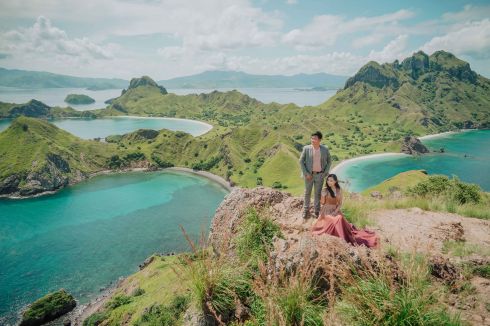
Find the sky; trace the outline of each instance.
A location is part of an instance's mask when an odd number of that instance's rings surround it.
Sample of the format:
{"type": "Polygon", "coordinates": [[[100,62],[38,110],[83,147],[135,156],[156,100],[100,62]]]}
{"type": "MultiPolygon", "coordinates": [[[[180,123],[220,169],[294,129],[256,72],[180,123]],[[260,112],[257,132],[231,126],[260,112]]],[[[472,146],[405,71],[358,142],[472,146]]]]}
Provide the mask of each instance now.
{"type": "Polygon", "coordinates": [[[483,76],[490,77],[490,1],[428,0],[397,1],[393,0],[358,1],[299,0],[111,0],[0,0],[0,67],[41,71],[87,77],[129,78],[148,75],[157,80],[189,75],[211,70],[243,71],[251,74],[284,75],[321,72],[350,76],[371,59],[381,63],[400,60],[420,50],[430,54],[438,50],[446,50],[469,62],[472,68],[483,76]]]}

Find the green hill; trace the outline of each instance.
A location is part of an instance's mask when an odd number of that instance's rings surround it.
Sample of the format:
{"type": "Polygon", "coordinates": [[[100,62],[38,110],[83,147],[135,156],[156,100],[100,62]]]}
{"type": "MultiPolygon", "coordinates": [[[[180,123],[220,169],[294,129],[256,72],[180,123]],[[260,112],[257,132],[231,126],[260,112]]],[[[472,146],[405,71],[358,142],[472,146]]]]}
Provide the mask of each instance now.
{"type": "Polygon", "coordinates": [[[156,141],[151,144],[125,143],[127,147],[141,146],[150,152],[160,148],[169,148],[169,152],[157,151],[162,160],[189,167],[202,166],[243,186],[251,187],[261,183],[268,186],[287,187],[288,191],[299,194],[303,186],[297,161],[301,147],[308,142],[311,131],[320,129],[326,136],[324,141],[332,150],[335,165],[340,160],[371,153],[389,151],[399,152],[404,137],[411,134],[420,135],[468,127],[488,127],[490,120],[490,96],[487,90],[490,86],[490,81],[472,71],[468,64],[445,52],[439,51],[430,56],[419,52],[399,63],[385,64],[369,63],[347,81],[345,87],[332,98],[320,106],[301,108],[295,105],[264,104],[236,91],[223,93],[217,91],[207,94],[179,96],[172,94],[161,94],[155,86],[132,88],[117,99],[108,108],[95,112],[100,116],[125,114],[149,116],[161,116],[196,119],[208,122],[217,127],[203,137],[178,139],[179,145],[173,142],[158,145],[156,141]],[[174,153],[171,148],[182,148],[174,153]]]}
{"type": "Polygon", "coordinates": [[[46,72],[11,69],[0,68],[0,86],[32,89],[47,88],[85,88],[93,90],[112,89],[123,88],[127,83],[127,81],[122,79],[96,78],[77,77],[46,72]]]}
{"type": "Polygon", "coordinates": [[[208,122],[215,127],[207,134],[197,137],[180,132],[162,131],[151,140],[128,136],[108,137],[122,150],[144,153],[150,164],[161,167],[172,165],[210,171],[242,186],[251,187],[262,184],[288,190],[294,194],[300,194],[303,188],[298,163],[299,154],[303,145],[308,144],[311,131],[320,130],[325,134],[324,143],[331,148],[334,165],[341,160],[370,153],[399,151],[406,135],[420,135],[471,127],[484,128],[490,126],[490,81],[471,70],[468,64],[445,52],[440,51],[428,56],[420,51],[402,62],[381,65],[371,62],[360,69],[358,73],[347,81],[345,87],[329,100],[321,105],[312,107],[299,107],[295,105],[265,104],[237,91],[196,94],[181,96],[170,94],[147,76],[132,79],[128,88],[106,108],[87,112],[98,117],[119,115],[156,116],[194,119],[208,122]]]}
{"type": "Polygon", "coordinates": [[[401,62],[396,61],[392,63],[381,65],[375,62],[370,62],[360,69],[358,73],[347,81],[344,89],[321,106],[333,118],[347,121],[356,116],[362,117],[363,122],[359,122],[358,126],[371,125],[389,125],[392,129],[401,130],[406,132],[413,131],[416,135],[449,130],[457,128],[490,128],[490,80],[479,75],[470,68],[469,64],[444,51],[438,51],[429,56],[423,52],[419,52],[401,62]]]}
{"type": "Polygon", "coordinates": [[[96,116],[90,111],[78,111],[70,107],[51,107],[38,100],[33,99],[28,102],[23,104],[17,104],[0,102],[0,118],[15,118],[19,116],[23,116],[41,118],[51,118],[74,117],[80,117],[95,118],[96,116]]]}
{"type": "Polygon", "coordinates": [[[0,195],[11,194],[24,196],[59,189],[70,183],[76,182],[85,178],[91,173],[108,168],[108,161],[111,155],[118,153],[115,145],[88,140],[82,140],[61,129],[41,119],[31,118],[22,116],[15,119],[7,129],[0,133],[0,188],[0,195]]]}
{"type": "Polygon", "coordinates": [[[414,186],[420,182],[425,180],[429,177],[425,170],[412,170],[404,172],[400,173],[390,178],[385,180],[379,184],[367,189],[362,192],[363,195],[368,195],[373,192],[378,191],[381,195],[385,196],[397,191],[405,192],[409,188],[414,186]]]}

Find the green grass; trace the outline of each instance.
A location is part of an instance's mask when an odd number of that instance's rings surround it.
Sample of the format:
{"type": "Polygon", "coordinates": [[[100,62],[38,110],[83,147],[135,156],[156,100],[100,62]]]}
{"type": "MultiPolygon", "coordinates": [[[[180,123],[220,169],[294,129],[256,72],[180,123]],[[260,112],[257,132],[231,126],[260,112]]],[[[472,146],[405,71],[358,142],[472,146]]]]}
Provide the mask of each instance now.
{"type": "Polygon", "coordinates": [[[405,192],[407,189],[416,185],[420,182],[428,178],[428,176],[426,172],[422,170],[411,170],[404,172],[400,173],[390,178],[385,180],[379,184],[362,191],[362,195],[368,195],[374,191],[378,191],[384,196],[389,195],[395,191],[405,192]]]}
{"type": "Polygon", "coordinates": [[[13,174],[26,174],[31,171],[37,171],[42,170],[46,163],[46,158],[49,153],[58,155],[68,163],[71,171],[66,173],[68,175],[74,175],[77,170],[84,173],[89,173],[98,171],[107,168],[107,161],[111,154],[117,153],[117,147],[113,144],[108,144],[90,140],[83,140],[59,128],[44,120],[34,118],[30,118],[21,116],[14,120],[9,128],[0,133],[0,156],[3,158],[0,161],[0,178],[4,178],[13,174]]]}
{"type": "Polygon", "coordinates": [[[156,256],[152,262],[142,270],[130,276],[124,281],[124,285],[113,295],[106,305],[103,310],[91,316],[83,325],[94,325],[103,320],[106,325],[121,325],[123,320],[127,320],[130,324],[147,325],[152,325],[151,320],[158,320],[160,315],[158,311],[162,312],[162,316],[169,309],[174,309],[176,297],[182,296],[186,296],[189,285],[189,276],[183,272],[181,262],[179,256],[174,256],[162,257],[156,256]],[[137,289],[141,289],[140,291],[131,291],[131,288],[137,284],[137,289]],[[149,315],[148,311],[153,311],[149,315]],[[125,292],[126,288],[129,293],[125,292]],[[179,273],[175,273],[178,269],[179,273]]]}
{"type": "Polygon", "coordinates": [[[339,317],[349,325],[394,325],[400,326],[407,325],[461,325],[460,317],[448,313],[440,305],[441,293],[432,286],[429,277],[429,269],[424,258],[411,256],[401,260],[402,268],[406,276],[402,284],[395,284],[392,279],[392,271],[390,267],[381,268],[381,273],[371,274],[367,276],[358,276],[351,280],[344,290],[340,301],[336,306],[339,317]]]}
{"type": "Polygon", "coordinates": [[[490,255],[490,252],[489,252],[478,245],[474,244],[469,244],[463,241],[454,241],[444,241],[442,251],[446,254],[450,254],[457,257],[465,257],[476,253],[482,255],[490,255]]]}

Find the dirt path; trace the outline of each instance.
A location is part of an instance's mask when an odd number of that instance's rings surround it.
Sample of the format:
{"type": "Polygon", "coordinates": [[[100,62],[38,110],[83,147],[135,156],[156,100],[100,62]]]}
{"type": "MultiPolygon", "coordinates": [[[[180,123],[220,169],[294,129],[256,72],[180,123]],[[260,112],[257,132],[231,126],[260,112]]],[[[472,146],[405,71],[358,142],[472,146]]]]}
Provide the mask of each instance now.
{"type": "Polygon", "coordinates": [[[443,246],[443,242],[447,240],[464,241],[469,245],[478,246],[482,251],[486,251],[490,250],[490,221],[480,219],[464,217],[454,214],[442,212],[434,212],[424,211],[419,208],[411,208],[409,209],[385,210],[372,212],[369,217],[376,223],[375,230],[381,235],[383,245],[389,244],[403,251],[414,251],[434,254],[434,250],[440,252],[443,246]]]}

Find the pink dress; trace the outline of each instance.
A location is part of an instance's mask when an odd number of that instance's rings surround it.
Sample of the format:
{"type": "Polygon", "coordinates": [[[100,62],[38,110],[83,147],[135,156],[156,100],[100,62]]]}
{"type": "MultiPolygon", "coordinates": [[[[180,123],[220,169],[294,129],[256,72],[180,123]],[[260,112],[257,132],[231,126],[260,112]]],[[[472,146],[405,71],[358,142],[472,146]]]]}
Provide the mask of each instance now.
{"type": "Polygon", "coordinates": [[[368,247],[378,247],[379,239],[375,233],[366,229],[362,230],[357,229],[354,225],[348,222],[340,211],[336,215],[334,212],[336,208],[341,206],[342,202],[342,194],[340,190],[335,197],[331,197],[330,193],[325,188],[322,191],[322,203],[324,199],[326,203],[322,205],[319,217],[311,229],[312,234],[317,235],[327,234],[339,237],[352,244],[357,245],[364,245],[368,247]]]}

